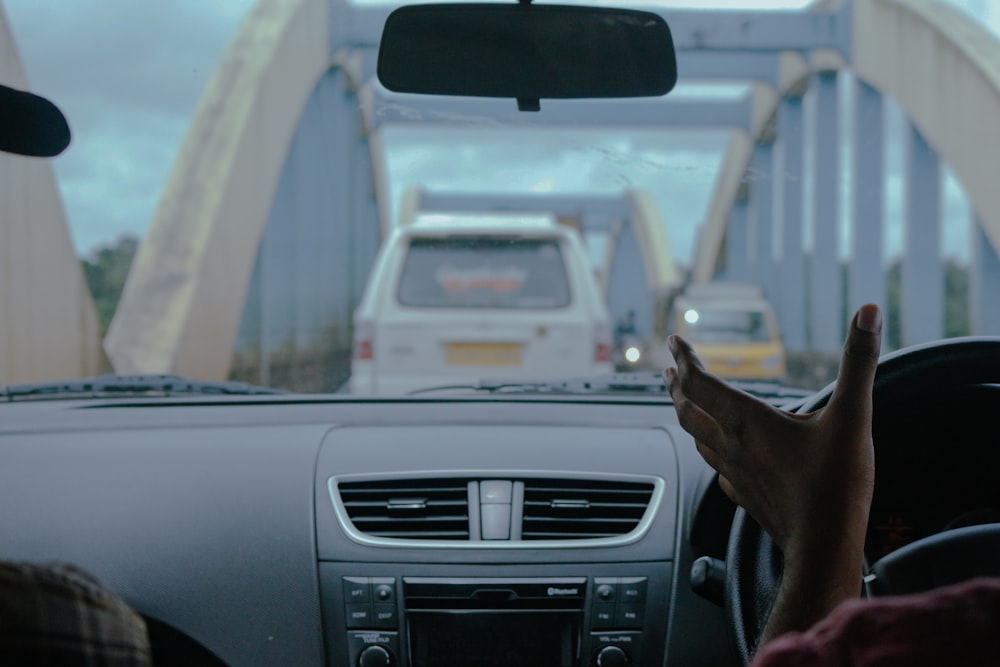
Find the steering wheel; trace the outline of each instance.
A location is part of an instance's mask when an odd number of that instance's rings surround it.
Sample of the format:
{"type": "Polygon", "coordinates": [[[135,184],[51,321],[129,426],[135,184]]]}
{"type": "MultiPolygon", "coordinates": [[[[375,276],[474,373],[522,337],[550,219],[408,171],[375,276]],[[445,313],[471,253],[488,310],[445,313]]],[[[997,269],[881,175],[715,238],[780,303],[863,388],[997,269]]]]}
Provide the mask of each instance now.
{"type": "MultiPolygon", "coordinates": [[[[979,576],[1000,575],[1000,523],[946,531],[914,542],[879,560],[866,578],[866,595],[880,595],[913,593],[979,576]]],[[[880,359],[873,387],[873,406],[876,419],[882,409],[901,404],[931,389],[942,394],[964,386],[1000,382],[1000,337],[977,337],[945,340],[899,350],[880,359]]],[[[744,665],[749,662],[768,617],[779,587],[783,569],[781,553],[767,533],[741,508],[737,508],[730,532],[726,560],[725,613],[735,648],[744,665]]],[[[835,382],[821,390],[795,411],[799,413],[813,412],[827,404],[835,386],[835,382]]],[[[878,476],[876,457],[876,485],[878,476]]]]}

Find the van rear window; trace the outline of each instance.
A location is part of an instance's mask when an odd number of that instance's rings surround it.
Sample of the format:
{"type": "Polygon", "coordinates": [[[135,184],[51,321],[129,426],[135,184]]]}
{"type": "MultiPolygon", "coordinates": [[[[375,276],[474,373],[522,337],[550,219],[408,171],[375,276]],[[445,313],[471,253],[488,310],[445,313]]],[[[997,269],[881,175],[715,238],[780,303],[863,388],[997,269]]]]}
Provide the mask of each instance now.
{"type": "Polygon", "coordinates": [[[555,309],[568,306],[571,301],[571,292],[559,241],[548,239],[501,238],[471,238],[411,239],[403,265],[397,295],[399,304],[412,307],[451,308],[555,309]]]}

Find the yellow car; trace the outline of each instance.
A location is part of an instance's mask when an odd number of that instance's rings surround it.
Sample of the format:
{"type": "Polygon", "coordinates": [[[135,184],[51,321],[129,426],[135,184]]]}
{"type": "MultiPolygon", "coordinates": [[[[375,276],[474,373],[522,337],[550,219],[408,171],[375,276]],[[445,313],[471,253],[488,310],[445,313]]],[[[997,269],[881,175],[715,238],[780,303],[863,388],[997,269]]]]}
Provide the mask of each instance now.
{"type": "Polygon", "coordinates": [[[737,379],[780,379],[786,375],[786,357],[775,315],[771,306],[754,285],[711,283],[689,287],[674,303],[673,329],[692,343],[708,371],[723,377],[737,379]]]}

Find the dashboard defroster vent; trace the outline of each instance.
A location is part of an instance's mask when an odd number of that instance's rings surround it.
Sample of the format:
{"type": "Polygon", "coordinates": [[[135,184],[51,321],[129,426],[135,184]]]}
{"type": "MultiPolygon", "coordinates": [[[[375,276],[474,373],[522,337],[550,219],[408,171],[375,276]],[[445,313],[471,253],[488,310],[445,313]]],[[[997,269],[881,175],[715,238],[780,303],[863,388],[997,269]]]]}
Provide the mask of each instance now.
{"type": "Polygon", "coordinates": [[[572,479],[526,479],[524,483],[524,501],[522,527],[522,540],[559,540],[604,538],[628,534],[637,527],[649,507],[655,486],[648,483],[572,479]]]}
{"type": "Polygon", "coordinates": [[[402,480],[339,482],[338,489],[347,516],[358,531],[369,535],[386,538],[436,540],[469,540],[468,485],[464,479],[412,479],[402,480]]]}

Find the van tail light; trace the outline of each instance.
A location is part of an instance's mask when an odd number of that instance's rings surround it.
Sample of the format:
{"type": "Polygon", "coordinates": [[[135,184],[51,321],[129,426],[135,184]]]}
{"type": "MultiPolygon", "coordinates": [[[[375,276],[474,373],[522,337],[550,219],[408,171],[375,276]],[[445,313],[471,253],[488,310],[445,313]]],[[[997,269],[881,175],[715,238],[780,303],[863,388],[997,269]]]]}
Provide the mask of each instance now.
{"type": "Polygon", "coordinates": [[[595,325],[594,336],[594,359],[595,363],[607,363],[612,361],[612,336],[610,327],[603,324],[595,325]]]}
{"type": "Polygon", "coordinates": [[[374,324],[369,321],[355,323],[353,343],[353,358],[359,360],[373,360],[374,356],[374,324]]]}

